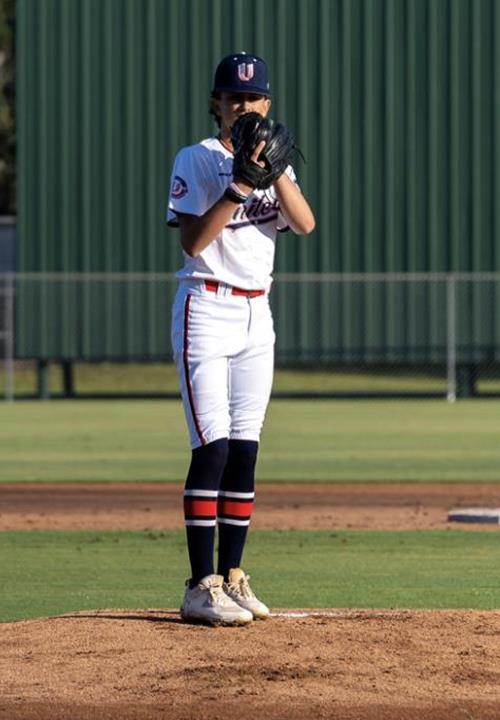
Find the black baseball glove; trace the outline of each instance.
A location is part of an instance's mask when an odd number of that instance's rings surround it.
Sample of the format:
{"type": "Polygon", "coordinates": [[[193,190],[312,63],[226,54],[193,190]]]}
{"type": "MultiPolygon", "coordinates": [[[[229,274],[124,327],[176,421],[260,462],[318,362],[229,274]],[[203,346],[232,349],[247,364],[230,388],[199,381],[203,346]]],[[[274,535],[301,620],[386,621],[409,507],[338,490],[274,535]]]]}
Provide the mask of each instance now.
{"type": "Polygon", "coordinates": [[[288,128],[281,123],[276,123],[255,112],[242,115],[233,125],[231,134],[234,152],[233,175],[236,179],[240,179],[257,189],[268,189],[282,174],[286,168],[290,164],[295,146],[294,138],[288,128]],[[251,159],[255,149],[261,141],[267,142],[258,159],[264,162],[264,167],[260,166],[251,159]]]}

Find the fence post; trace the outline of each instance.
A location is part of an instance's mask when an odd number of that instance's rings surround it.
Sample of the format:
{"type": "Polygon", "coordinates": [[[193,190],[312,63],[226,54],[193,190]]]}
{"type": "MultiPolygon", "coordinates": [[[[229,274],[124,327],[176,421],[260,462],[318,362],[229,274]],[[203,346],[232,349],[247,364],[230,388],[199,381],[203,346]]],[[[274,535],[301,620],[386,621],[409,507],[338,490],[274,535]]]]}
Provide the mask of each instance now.
{"type": "Polygon", "coordinates": [[[47,359],[39,359],[37,362],[37,395],[38,399],[46,400],[50,398],[49,377],[49,365],[47,359]]]}
{"type": "Polygon", "coordinates": [[[63,396],[66,398],[71,398],[75,396],[74,389],[74,385],[73,364],[71,360],[63,360],[61,364],[62,373],[63,381],[63,396]]]}
{"type": "Polygon", "coordinates": [[[7,274],[4,276],[5,282],[3,289],[0,286],[0,293],[3,297],[4,314],[0,336],[4,342],[5,399],[7,401],[14,401],[14,342],[15,338],[14,313],[14,304],[15,282],[13,274],[7,274]]]}
{"type": "Polygon", "coordinates": [[[6,316],[7,333],[6,342],[7,351],[6,374],[6,397],[7,401],[14,401],[14,365],[15,343],[15,326],[14,307],[15,285],[14,275],[10,273],[7,283],[6,316]]]}
{"type": "Polygon", "coordinates": [[[455,402],[457,394],[457,358],[456,337],[457,333],[456,322],[456,281],[454,273],[447,274],[446,284],[447,304],[447,402],[455,402]]]}

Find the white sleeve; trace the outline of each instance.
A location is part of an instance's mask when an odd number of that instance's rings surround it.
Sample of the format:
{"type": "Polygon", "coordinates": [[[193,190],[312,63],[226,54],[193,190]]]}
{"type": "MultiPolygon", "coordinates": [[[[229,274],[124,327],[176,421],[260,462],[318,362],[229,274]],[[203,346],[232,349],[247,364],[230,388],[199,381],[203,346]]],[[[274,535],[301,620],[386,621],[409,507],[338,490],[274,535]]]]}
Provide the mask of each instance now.
{"type": "MultiPolygon", "coordinates": [[[[286,220],[281,212],[279,212],[277,222],[277,229],[280,233],[289,230],[289,226],[286,220]]],[[[298,188],[297,178],[293,167],[290,165],[286,168],[285,173],[294,183],[298,188]]],[[[274,187],[273,190],[274,193],[274,187]]]]}
{"type": "Polygon", "coordinates": [[[190,146],[180,150],[176,157],[172,173],[168,206],[167,219],[168,225],[178,226],[176,212],[201,216],[214,204],[213,191],[213,185],[211,181],[209,164],[204,149],[199,146],[190,146]]]}

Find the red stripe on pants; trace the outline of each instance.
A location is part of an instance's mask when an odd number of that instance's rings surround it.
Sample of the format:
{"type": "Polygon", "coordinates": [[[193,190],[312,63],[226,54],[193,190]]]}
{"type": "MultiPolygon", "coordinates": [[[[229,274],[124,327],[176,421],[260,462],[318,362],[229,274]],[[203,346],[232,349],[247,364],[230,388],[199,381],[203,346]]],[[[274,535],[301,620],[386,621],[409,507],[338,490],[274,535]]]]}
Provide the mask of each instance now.
{"type": "Polygon", "coordinates": [[[208,443],[207,442],[201,430],[195,408],[190,377],[188,353],[189,317],[189,313],[191,298],[191,294],[186,297],[184,320],[184,332],[183,357],[185,377],[190,407],[197,433],[203,446],[208,443]]]}

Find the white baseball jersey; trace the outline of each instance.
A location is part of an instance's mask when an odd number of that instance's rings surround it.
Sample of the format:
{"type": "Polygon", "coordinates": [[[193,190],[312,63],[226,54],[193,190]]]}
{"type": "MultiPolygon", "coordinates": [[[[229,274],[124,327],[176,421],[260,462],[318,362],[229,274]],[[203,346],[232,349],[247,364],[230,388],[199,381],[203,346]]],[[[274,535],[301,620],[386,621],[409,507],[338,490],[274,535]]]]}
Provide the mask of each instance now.
{"type": "MultiPolygon", "coordinates": [[[[280,211],[275,189],[271,187],[267,190],[254,190],[243,205],[236,206],[231,220],[214,240],[196,257],[185,256],[185,266],[176,274],[180,279],[195,278],[216,280],[245,289],[266,289],[270,287],[275,251],[276,232],[288,229],[286,221],[280,211]]],[[[176,226],[176,212],[201,216],[220,199],[228,185],[232,182],[232,172],[233,154],[215,136],[192,146],[182,148],[175,159],[167,217],[169,225],[176,226]]],[[[296,181],[293,169],[290,165],[286,171],[292,181],[296,181]]]]}
{"type": "MultiPolygon", "coordinates": [[[[281,214],[275,190],[272,186],[269,190],[254,190],[243,205],[235,206],[233,216],[220,233],[196,258],[185,255],[185,265],[177,274],[181,282],[174,301],[172,316],[172,342],[192,449],[225,437],[258,441],[271,391],[275,337],[268,296],[274,259],[277,231],[287,229],[286,220],[281,214]],[[250,291],[265,290],[262,294],[246,296],[232,292],[236,288],[250,291]]],[[[232,180],[233,154],[216,138],[209,138],[196,145],[184,148],[177,155],[173,169],[167,221],[173,226],[177,226],[176,212],[201,216],[218,201],[232,180]]],[[[293,168],[288,167],[286,172],[295,183],[293,168]]]]}

